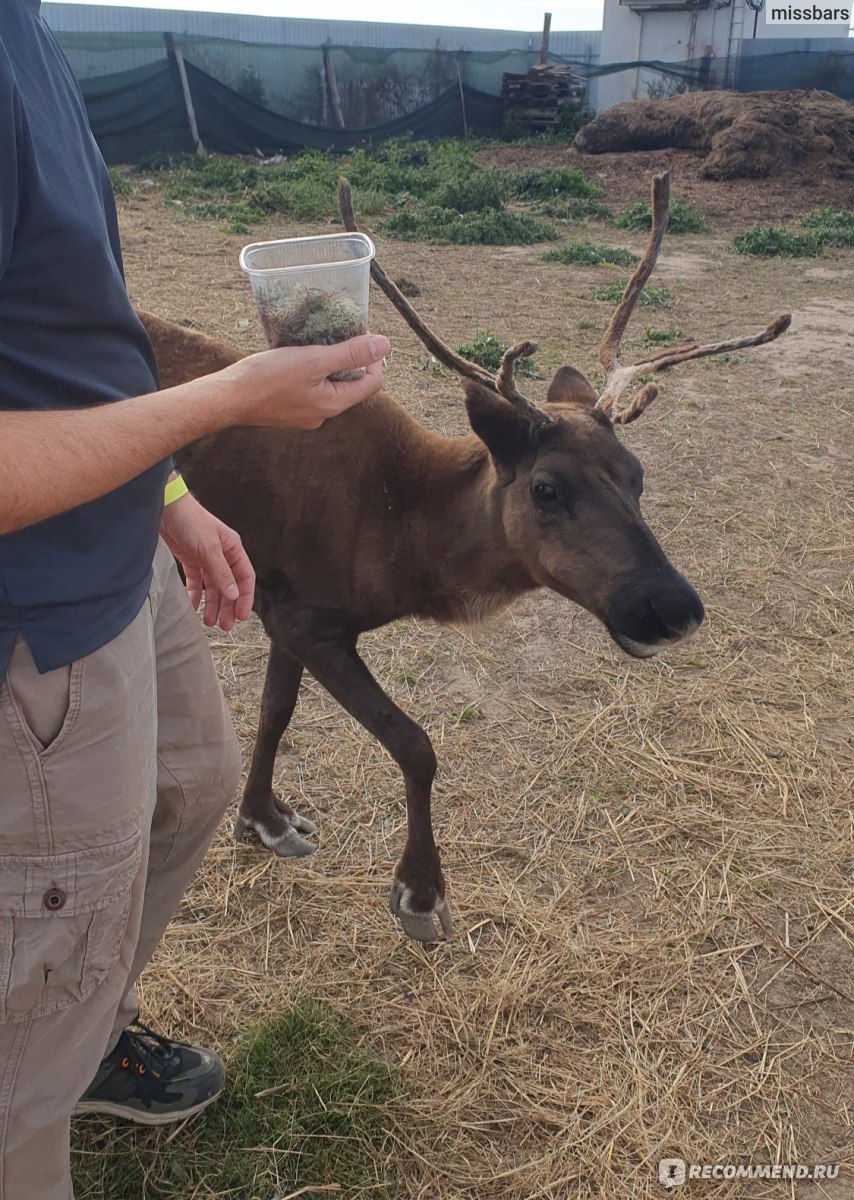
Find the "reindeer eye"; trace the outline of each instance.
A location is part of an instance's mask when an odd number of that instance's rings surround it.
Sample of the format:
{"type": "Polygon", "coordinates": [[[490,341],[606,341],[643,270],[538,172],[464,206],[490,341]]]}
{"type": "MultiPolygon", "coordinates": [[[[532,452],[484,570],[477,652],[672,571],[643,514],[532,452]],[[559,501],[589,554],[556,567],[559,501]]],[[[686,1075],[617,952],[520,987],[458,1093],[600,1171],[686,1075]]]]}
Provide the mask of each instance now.
{"type": "Polygon", "coordinates": [[[554,508],[559,500],[559,495],[557,489],[548,483],[538,482],[533,485],[532,491],[535,502],[542,509],[550,510],[554,508]]]}

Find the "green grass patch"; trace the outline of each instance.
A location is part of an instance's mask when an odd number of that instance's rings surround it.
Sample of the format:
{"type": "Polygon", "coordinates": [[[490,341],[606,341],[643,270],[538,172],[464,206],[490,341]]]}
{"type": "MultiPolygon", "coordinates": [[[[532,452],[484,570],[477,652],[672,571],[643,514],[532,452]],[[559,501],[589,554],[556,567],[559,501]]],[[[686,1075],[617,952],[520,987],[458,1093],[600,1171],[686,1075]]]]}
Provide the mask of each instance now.
{"type": "Polygon", "coordinates": [[[405,241],[422,241],[436,243],[502,245],[522,245],[557,239],[557,234],[553,226],[528,214],[517,214],[504,210],[488,209],[460,214],[454,210],[430,206],[402,210],[377,225],[380,233],[405,241]]]}
{"type": "Polygon", "coordinates": [[[534,211],[550,217],[578,223],[594,220],[606,222],[610,220],[611,216],[610,210],[598,199],[594,197],[545,198],[537,204],[534,211]]]}
{"type": "Polygon", "coordinates": [[[227,232],[249,233],[253,225],[278,214],[305,223],[334,221],[338,214],[337,179],[342,174],[350,179],[357,216],[385,216],[382,231],[403,239],[470,244],[524,244],[556,238],[554,228],[528,213],[511,213],[505,209],[505,200],[546,196],[591,198],[599,191],[577,171],[561,169],[509,173],[478,165],[473,156],[478,144],[465,140],[432,142],[397,139],[368,150],[357,150],[341,158],[311,150],[276,163],[258,165],[242,158],[226,157],[180,159],[168,173],[164,187],[164,202],[195,219],[224,220],[227,232]]]}
{"type": "MultiPolygon", "coordinates": [[[[493,334],[487,331],[480,331],[474,335],[471,343],[457,346],[457,352],[463,357],[494,373],[499,370],[502,358],[509,346],[501,343],[493,334]]],[[[515,374],[534,379],[539,379],[543,377],[533,361],[533,357],[523,357],[516,360],[515,374]]]]}
{"type": "Polygon", "coordinates": [[[739,254],[755,256],[816,257],[821,253],[822,244],[815,232],[803,234],[792,233],[782,228],[763,225],[756,225],[733,237],[731,248],[739,254]]]}
{"type": "Polygon", "coordinates": [[[550,197],[573,198],[595,198],[602,195],[602,189],[576,169],[568,168],[532,168],[503,173],[509,194],[519,199],[528,200],[540,200],[550,197]]]}
{"type": "Polygon", "coordinates": [[[588,242],[580,242],[566,245],[542,255],[544,260],[563,264],[631,266],[638,261],[638,256],[627,250],[588,242]]]}
{"type": "Polygon", "coordinates": [[[343,1196],[388,1197],[394,1194],[394,1180],[385,1176],[388,1136],[397,1123],[394,1114],[395,1083],[387,1068],[358,1047],[356,1033],[347,1023],[318,1002],[305,1000],[287,1014],[250,1031],[230,1058],[226,1094],[170,1142],[169,1133],[92,1118],[75,1119],[73,1130],[73,1173],[77,1200],[188,1200],[191,1196],[228,1196],[240,1200],[265,1200],[311,1186],[338,1184],[343,1196]]]}
{"type": "MultiPolygon", "coordinates": [[[[672,307],[673,295],[667,288],[647,284],[641,291],[638,302],[642,306],[650,306],[665,309],[672,307]]],[[[592,297],[597,300],[606,301],[615,306],[619,303],[625,288],[627,280],[622,282],[611,284],[595,289],[592,297]]]]}
{"type": "Polygon", "coordinates": [[[846,210],[834,210],[826,207],[813,210],[802,219],[801,225],[810,231],[823,246],[844,247],[854,247],[854,211],[846,210]]]}
{"type": "MultiPolygon", "coordinates": [[[[706,229],[706,223],[701,213],[691,205],[675,200],[670,203],[667,233],[676,234],[683,234],[701,232],[706,229]]],[[[648,202],[639,200],[630,205],[616,221],[618,227],[638,231],[651,229],[652,224],[651,209],[648,202]]]]}
{"type": "Polygon", "coordinates": [[[109,169],[109,177],[115,197],[126,197],[132,195],[135,190],[132,180],[126,172],[114,167],[109,169]]]}
{"type": "Polygon", "coordinates": [[[645,327],[643,331],[642,339],[644,344],[648,346],[655,346],[672,344],[683,340],[681,332],[677,329],[673,329],[657,330],[645,327]]]}

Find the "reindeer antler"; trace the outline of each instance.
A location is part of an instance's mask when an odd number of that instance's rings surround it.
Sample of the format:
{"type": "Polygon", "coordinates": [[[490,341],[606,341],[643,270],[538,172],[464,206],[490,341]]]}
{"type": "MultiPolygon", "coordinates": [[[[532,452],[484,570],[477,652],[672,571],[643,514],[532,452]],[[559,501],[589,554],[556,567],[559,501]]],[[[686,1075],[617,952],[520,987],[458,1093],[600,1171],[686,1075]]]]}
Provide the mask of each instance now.
{"type": "MultiPolygon", "coordinates": [[[[528,357],[536,351],[536,344],[530,341],[522,341],[504,353],[499,371],[496,376],[464,358],[448,346],[428,328],[407,299],[374,258],[371,263],[371,276],[420,340],[439,362],[462,376],[473,380],[507,399],[514,407],[537,425],[551,424],[552,417],[525,398],[517,389],[514,378],[514,366],[519,357],[528,357]]],[[[350,232],[359,232],[355,218],[349,181],[343,177],[338,180],[339,209],[343,225],[350,232]]]]}
{"type": "Polygon", "coordinates": [[[626,424],[638,418],[658,394],[658,389],[649,382],[621,409],[616,409],[616,403],[629,384],[646,375],[658,373],[682,362],[718,353],[761,345],[773,341],[788,329],[791,323],[791,314],[784,314],[776,318],[759,334],[706,344],[689,343],[660,353],[647,360],[623,367],[619,361],[621,339],[643,288],[654,270],[668,221],[670,192],[670,177],[668,172],[652,178],[652,220],[650,238],[643,256],[628,282],[599,348],[599,357],[606,374],[605,386],[597,404],[598,408],[609,414],[615,423],[626,424]]]}

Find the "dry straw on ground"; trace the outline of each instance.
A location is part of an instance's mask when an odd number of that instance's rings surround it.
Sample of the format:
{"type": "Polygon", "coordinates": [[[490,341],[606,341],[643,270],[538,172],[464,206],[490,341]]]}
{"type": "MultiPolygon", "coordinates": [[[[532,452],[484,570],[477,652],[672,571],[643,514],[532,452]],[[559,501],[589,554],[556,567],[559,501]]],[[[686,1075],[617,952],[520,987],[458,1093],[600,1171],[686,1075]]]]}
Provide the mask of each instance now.
{"type": "MultiPolygon", "coordinates": [[[[657,1194],[656,1161],[672,1154],[699,1161],[830,1161],[844,1164],[836,1184],[798,1189],[803,1200],[854,1195],[854,930],[851,702],[854,596],[851,585],[850,394],[840,366],[854,339],[851,253],[828,251],[821,267],[796,277],[788,264],[735,261],[714,233],[665,249],[658,279],[676,294],[675,309],[651,318],[704,338],[761,325],[784,307],[796,313],[792,333],[777,346],[675,372],[653,411],[624,435],[647,466],[647,514],[671,556],[705,597],[709,619],[694,642],[643,665],[625,660],[591,619],[553,595],[534,596],[482,629],[449,631],[410,621],[365,638],[365,657],[391,694],[429,729],[440,758],[435,818],[457,921],[455,938],[428,951],[403,941],[385,909],[385,895],[405,824],[398,773],[377,745],[309,680],[278,764],[281,793],[320,824],[319,851],[305,863],[280,862],[221,833],[144,983],[145,1011],[159,1024],[227,1046],[244,1024],[310,992],[351,1017],[369,1048],[400,1068],[407,1094],[386,1150],[400,1177],[397,1195],[415,1200],[636,1200],[657,1194]]],[[[544,368],[572,358],[588,368],[607,307],[590,298],[605,271],[544,265],[535,251],[379,246],[386,267],[418,278],[421,311],[453,343],[487,327],[508,341],[535,334],[544,368]]],[[[140,304],[252,348],[262,341],[233,261],[239,241],[162,213],[153,198],[136,198],[123,213],[131,285],[140,304]]],[[[372,324],[395,339],[388,385],[435,429],[463,430],[457,385],[422,369],[425,355],[375,295],[372,324]]],[[[256,624],[210,640],[246,753],[251,749],[265,655],[264,637],[256,624]]],[[[680,1194],[707,1200],[793,1196],[791,1183],[690,1183],[680,1194]]],[[[257,236],[285,236],[302,230],[276,227],[257,236]]]]}

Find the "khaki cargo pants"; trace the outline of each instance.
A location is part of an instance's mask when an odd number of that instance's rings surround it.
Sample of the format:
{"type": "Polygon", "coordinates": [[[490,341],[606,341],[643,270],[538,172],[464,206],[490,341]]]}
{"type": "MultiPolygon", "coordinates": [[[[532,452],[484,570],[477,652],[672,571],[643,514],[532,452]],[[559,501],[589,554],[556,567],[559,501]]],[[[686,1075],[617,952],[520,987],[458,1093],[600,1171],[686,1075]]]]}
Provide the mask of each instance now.
{"type": "Polygon", "coordinates": [[[71,666],[39,676],[24,642],[17,643],[8,675],[0,687],[0,1200],[70,1200],[69,1129],[71,1111],[124,1027],[137,1015],[134,983],[159,942],[237,787],[240,763],[236,741],[201,628],[166,547],[160,543],[149,598],[132,624],[109,645],[71,666]]]}

